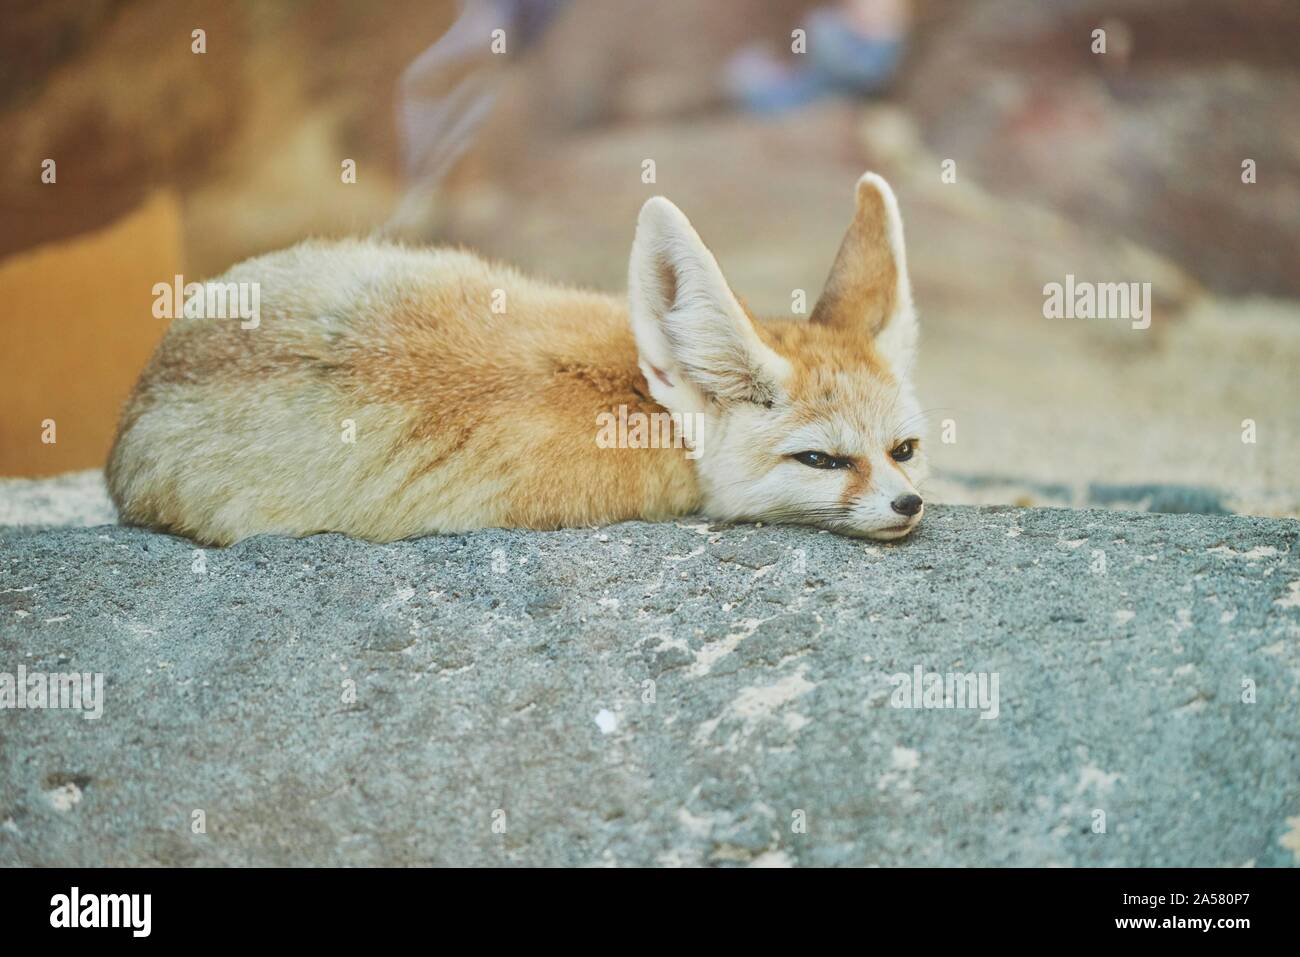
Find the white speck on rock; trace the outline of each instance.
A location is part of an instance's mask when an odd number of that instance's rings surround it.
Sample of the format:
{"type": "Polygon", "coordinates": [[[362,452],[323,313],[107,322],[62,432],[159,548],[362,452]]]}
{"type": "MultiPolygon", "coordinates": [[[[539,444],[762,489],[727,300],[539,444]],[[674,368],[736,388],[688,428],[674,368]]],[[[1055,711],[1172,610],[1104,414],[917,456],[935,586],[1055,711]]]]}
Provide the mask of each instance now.
{"type": "Polygon", "coordinates": [[[1285,608],[1300,607],[1300,579],[1298,579],[1287,584],[1288,594],[1274,601],[1274,606],[1285,608]]]}
{"type": "Polygon", "coordinates": [[[45,797],[56,811],[67,812],[81,801],[83,791],[74,783],[68,783],[45,791],[45,797]]]}
{"type": "Polygon", "coordinates": [[[655,653],[674,650],[679,650],[685,652],[689,652],[689,646],[686,640],[682,638],[675,638],[670,635],[664,634],[655,636],[659,638],[659,642],[651,651],[655,653]]]}
{"type": "Polygon", "coordinates": [[[919,765],[919,751],[910,748],[895,746],[892,750],[892,763],[894,768],[901,770],[915,770],[919,765]]]}
{"type": "Polygon", "coordinates": [[[1259,545],[1245,551],[1239,551],[1227,545],[1220,545],[1206,550],[1212,554],[1220,554],[1243,558],[1250,562],[1266,558],[1276,557],[1279,553],[1275,546],[1259,545]]]}
{"type": "Polygon", "coordinates": [[[1113,787],[1116,781],[1122,776],[1118,773],[1107,773],[1095,765],[1089,764],[1081,770],[1080,779],[1075,792],[1080,793],[1090,788],[1094,788],[1101,793],[1109,792],[1113,787]]]}
{"type": "Polygon", "coordinates": [[[414,596],[416,590],[412,587],[407,587],[399,590],[380,606],[382,608],[388,608],[393,606],[408,603],[414,596]]]}
{"type": "Polygon", "coordinates": [[[753,859],[749,866],[753,868],[793,868],[793,862],[785,850],[766,850],[753,859]]]}
{"type": "Polygon", "coordinates": [[[609,734],[616,730],[617,726],[617,716],[611,711],[607,709],[602,709],[595,715],[595,721],[602,734],[609,734]]]}
{"type": "Polygon", "coordinates": [[[729,634],[723,638],[705,645],[695,652],[695,660],[688,670],[687,676],[695,679],[708,674],[717,661],[735,651],[744,640],[752,635],[760,625],[769,619],[748,618],[741,621],[739,631],[729,634]]]}
{"type": "Polygon", "coordinates": [[[678,821],[685,827],[688,832],[697,837],[708,837],[712,829],[712,818],[705,816],[698,816],[691,814],[689,810],[683,807],[678,812],[676,816],[678,821]]]}
{"type": "Polygon", "coordinates": [[[740,727],[730,738],[725,747],[729,750],[734,750],[740,739],[751,734],[765,718],[773,717],[780,709],[817,687],[805,677],[806,666],[801,665],[796,671],[769,685],[747,687],[716,717],[700,724],[693,738],[697,745],[702,745],[710,738],[724,719],[730,719],[739,723],[740,727]]]}
{"type": "Polygon", "coordinates": [[[783,721],[787,729],[793,733],[797,733],[810,723],[810,719],[803,715],[796,712],[788,712],[783,717],[783,721]]]}
{"type": "Polygon", "coordinates": [[[1300,816],[1286,818],[1286,823],[1290,830],[1279,837],[1279,844],[1291,851],[1296,861],[1300,863],[1300,816]]]}

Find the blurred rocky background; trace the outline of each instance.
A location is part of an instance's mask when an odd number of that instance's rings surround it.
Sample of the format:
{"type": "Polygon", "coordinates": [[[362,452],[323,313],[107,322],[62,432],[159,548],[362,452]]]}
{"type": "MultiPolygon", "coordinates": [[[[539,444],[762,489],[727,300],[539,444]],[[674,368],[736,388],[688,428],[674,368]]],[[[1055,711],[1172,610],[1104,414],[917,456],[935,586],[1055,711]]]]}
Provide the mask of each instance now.
{"type": "MultiPolygon", "coordinates": [[[[558,280],[621,291],[636,212],[647,195],[666,194],[689,214],[741,295],[761,314],[789,314],[795,289],[814,302],[850,214],[852,183],[865,168],[883,172],[900,192],[924,337],[920,373],[937,473],[933,496],[948,500],[1300,515],[1300,6],[1291,0],[1058,0],[929,0],[816,4],[791,0],[487,2],[468,10],[452,0],[229,2],[50,0],[8,4],[0,45],[0,330],[0,475],[48,475],[102,465],[120,403],[166,325],[150,315],[154,282],[210,277],[238,260],[312,236],[379,232],[412,241],[462,243],[558,280]],[[799,84],[836,35],[817,30],[830,16],[872,35],[900,38],[898,63],[869,91],[811,90],[799,84]],[[1044,319],[1042,286],[1070,275],[1092,282],[1151,282],[1155,304],[1152,328],[1134,331],[1126,321],[1044,319]],[[453,23],[470,42],[429,67],[453,23]],[[490,23],[505,29],[505,52],[492,54],[490,23]],[[40,442],[45,419],[58,421],[58,442],[40,442]],[[57,182],[42,183],[43,160],[57,161],[57,182]],[[792,52],[792,32],[807,31],[807,52],[792,52]],[[342,182],[340,165],[355,160],[356,183],[342,182]],[[1255,422],[1256,442],[1241,441],[1246,419],[1255,422]],[[207,52],[191,51],[200,28],[207,52]],[[956,441],[939,441],[945,419],[956,441]]],[[[11,503],[32,490],[9,482],[11,503]]]]}

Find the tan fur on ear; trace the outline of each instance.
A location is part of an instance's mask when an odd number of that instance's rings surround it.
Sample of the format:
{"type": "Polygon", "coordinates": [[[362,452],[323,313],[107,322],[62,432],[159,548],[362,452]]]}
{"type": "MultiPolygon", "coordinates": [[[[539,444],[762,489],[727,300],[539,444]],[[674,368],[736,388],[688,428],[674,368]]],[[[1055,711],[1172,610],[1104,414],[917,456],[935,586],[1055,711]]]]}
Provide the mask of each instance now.
{"type": "Polygon", "coordinates": [[[857,182],[855,216],[842,242],[821,296],[814,309],[810,321],[848,329],[860,329],[873,336],[883,329],[897,306],[898,268],[895,258],[890,226],[892,193],[882,179],[868,173],[857,182]]]}
{"type": "Polygon", "coordinates": [[[851,332],[856,331],[879,340],[878,344],[891,362],[909,367],[915,344],[915,325],[906,261],[901,217],[893,191],[882,177],[868,171],[859,179],[855,190],[856,206],[854,218],[844,237],[822,293],[810,318],[812,322],[851,332]]]}

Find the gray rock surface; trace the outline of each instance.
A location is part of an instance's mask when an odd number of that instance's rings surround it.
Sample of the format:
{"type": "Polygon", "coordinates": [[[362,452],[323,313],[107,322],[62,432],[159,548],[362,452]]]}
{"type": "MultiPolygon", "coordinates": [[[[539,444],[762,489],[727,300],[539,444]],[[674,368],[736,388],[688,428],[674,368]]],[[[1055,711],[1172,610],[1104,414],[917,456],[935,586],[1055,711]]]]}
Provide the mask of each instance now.
{"type": "Polygon", "coordinates": [[[0,672],[103,672],[105,705],[98,721],[66,710],[0,710],[0,864],[464,864],[1295,865],[1300,855],[1300,524],[1288,520],[1043,509],[935,508],[912,541],[886,547],[796,528],[635,524],[551,533],[496,531],[375,546],[328,534],[301,541],[261,537],[227,550],[200,550],[180,539],[117,527],[0,530],[0,672]],[[922,671],[998,675],[997,718],[972,709],[898,708],[892,674],[922,671]]]}

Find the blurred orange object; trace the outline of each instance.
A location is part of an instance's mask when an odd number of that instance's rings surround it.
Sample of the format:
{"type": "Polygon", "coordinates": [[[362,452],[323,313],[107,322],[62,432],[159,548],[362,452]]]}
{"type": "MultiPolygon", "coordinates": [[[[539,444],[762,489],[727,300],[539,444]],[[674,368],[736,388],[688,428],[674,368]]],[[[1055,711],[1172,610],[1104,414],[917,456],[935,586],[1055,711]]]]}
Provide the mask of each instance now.
{"type": "Polygon", "coordinates": [[[103,465],[110,447],[120,409],[138,374],[165,331],[168,321],[152,317],[153,285],[182,272],[180,202],[171,191],[157,192],[136,210],[106,228],[65,241],[47,244],[0,262],[0,407],[0,476],[42,476],[103,465]],[[53,442],[46,422],[53,420],[53,442]]]}

